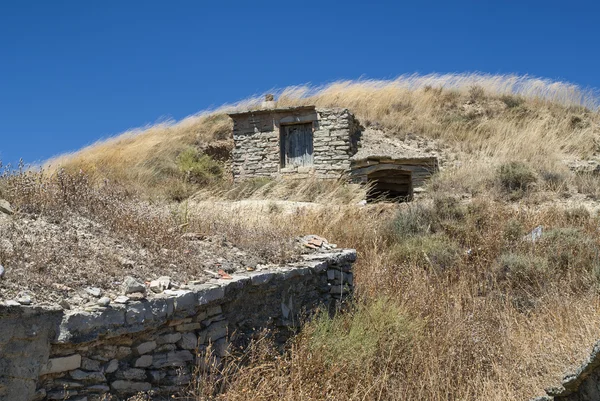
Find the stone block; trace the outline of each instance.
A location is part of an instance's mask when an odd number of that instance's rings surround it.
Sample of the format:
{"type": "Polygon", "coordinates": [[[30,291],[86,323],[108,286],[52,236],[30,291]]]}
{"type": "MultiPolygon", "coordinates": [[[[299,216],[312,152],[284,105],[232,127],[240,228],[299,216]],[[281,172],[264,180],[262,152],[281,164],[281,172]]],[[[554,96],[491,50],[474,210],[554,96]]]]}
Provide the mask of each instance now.
{"type": "Polygon", "coordinates": [[[176,330],[180,332],[187,332],[197,330],[201,328],[201,323],[197,322],[192,322],[194,323],[181,324],[183,325],[176,326],[176,330]]]}
{"type": "Polygon", "coordinates": [[[116,380],[111,383],[111,388],[115,391],[119,393],[127,393],[125,394],[131,393],[142,392],[151,390],[151,384],[147,382],[137,382],[125,380],[116,380]]]}
{"type": "Polygon", "coordinates": [[[197,336],[193,333],[184,333],[181,338],[178,342],[177,344],[180,348],[188,350],[195,350],[198,344],[197,336]]]}
{"type": "Polygon", "coordinates": [[[153,356],[151,355],[143,355],[137,359],[134,363],[134,366],[137,368],[148,367],[152,365],[153,361],[153,356]]]}
{"type": "Polygon", "coordinates": [[[134,381],[145,381],[147,377],[145,369],[134,368],[130,368],[122,371],[117,372],[117,378],[122,379],[124,379],[134,381]]]}
{"type": "Polygon", "coordinates": [[[105,382],[106,379],[103,373],[99,372],[87,372],[82,370],[76,369],[78,370],[71,371],[69,374],[72,379],[80,381],[96,383],[101,382],[105,382]]]}
{"type": "Polygon", "coordinates": [[[157,342],[155,341],[148,341],[150,342],[145,342],[138,345],[134,347],[134,350],[137,355],[141,355],[146,354],[154,350],[157,346],[157,342]]]}
{"type": "Polygon", "coordinates": [[[54,358],[49,360],[46,365],[42,366],[40,371],[40,375],[50,374],[64,372],[73,370],[77,369],[81,367],[82,357],[78,354],[60,358],[54,358]]]}
{"type": "Polygon", "coordinates": [[[176,333],[172,333],[164,335],[161,336],[156,339],[156,343],[157,345],[170,344],[175,343],[181,339],[182,334],[178,332],[176,333]]]}
{"type": "Polygon", "coordinates": [[[170,366],[184,366],[195,358],[188,350],[181,350],[163,354],[158,354],[154,355],[154,360],[152,364],[153,368],[159,369],[170,366]]]}
{"type": "Polygon", "coordinates": [[[218,287],[208,288],[199,292],[198,295],[198,305],[205,305],[218,300],[223,299],[225,295],[225,291],[224,287],[220,286],[218,287]]]}
{"type": "Polygon", "coordinates": [[[106,374],[110,374],[113,373],[118,370],[119,366],[119,362],[117,359],[113,359],[105,366],[104,371],[106,374]]]}
{"type": "Polygon", "coordinates": [[[89,371],[100,371],[101,369],[101,365],[100,361],[98,361],[86,358],[82,358],[81,367],[81,369],[89,371]]]}
{"type": "Polygon", "coordinates": [[[255,286],[262,285],[267,283],[274,277],[274,273],[270,272],[265,272],[267,273],[256,273],[251,276],[251,282],[253,286],[255,286]]]}
{"type": "Polygon", "coordinates": [[[157,347],[155,351],[155,352],[160,353],[161,353],[173,351],[178,348],[177,347],[175,344],[164,344],[162,345],[157,347]]]}
{"type": "Polygon", "coordinates": [[[147,307],[145,303],[139,302],[136,303],[128,304],[125,316],[126,323],[130,325],[142,324],[146,324],[153,321],[154,319],[151,308],[147,307]]]}

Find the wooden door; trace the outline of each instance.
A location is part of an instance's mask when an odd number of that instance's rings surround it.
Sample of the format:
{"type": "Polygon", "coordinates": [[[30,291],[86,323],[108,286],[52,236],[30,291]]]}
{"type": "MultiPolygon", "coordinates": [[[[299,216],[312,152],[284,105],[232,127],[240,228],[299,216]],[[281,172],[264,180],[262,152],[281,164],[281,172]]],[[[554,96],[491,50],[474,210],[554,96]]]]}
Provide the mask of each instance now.
{"type": "Polygon", "coordinates": [[[282,150],[282,163],[283,167],[300,166],[308,166],[313,164],[313,140],[312,123],[304,124],[288,125],[283,127],[282,150]]]}

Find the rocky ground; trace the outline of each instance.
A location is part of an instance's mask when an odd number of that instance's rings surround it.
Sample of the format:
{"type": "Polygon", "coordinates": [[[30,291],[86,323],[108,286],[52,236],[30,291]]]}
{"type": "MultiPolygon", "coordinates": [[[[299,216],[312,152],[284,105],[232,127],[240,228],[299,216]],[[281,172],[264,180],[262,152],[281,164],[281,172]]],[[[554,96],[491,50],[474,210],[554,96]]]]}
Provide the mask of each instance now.
{"type": "Polygon", "coordinates": [[[112,302],[124,295],[139,297],[166,290],[181,288],[192,282],[197,284],[238,272],[263,268],[264,259],[255,252],[238,248],[223,236],[213,235],[209,236],[198,233],[172,234],[178,237],[180,246],[154,249],[133,238],[116,234],[101,223],[75,214],[58,221],[49,217],[13,212],[8,202],[2,202],[0,210],[0,301],[11,301],[23,304],[58,304],[68,307],[80,305],[112,302]]]}
{"type": "Polygon", "coordinates": [[[413,134],[407,134],[400,136],[392,131],[377,127],[369,127],[363,131],[361,139],[361,145],[358,151],[351,159],[356,160],[364,159],[369,156],[385,156],[395,158],[428,157],[437,157],[440,168],[444,168],[457,158],[456,152],[452,150],[441,142],[433,139],[423,137],[413,134]]]}

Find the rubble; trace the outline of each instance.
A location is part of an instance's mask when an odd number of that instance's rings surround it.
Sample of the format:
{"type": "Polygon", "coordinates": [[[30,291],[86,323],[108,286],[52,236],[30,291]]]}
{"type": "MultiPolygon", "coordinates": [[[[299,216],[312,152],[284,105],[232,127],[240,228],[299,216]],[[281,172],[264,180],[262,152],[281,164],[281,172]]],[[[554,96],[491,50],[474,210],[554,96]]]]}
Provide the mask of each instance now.
{"type": "Polygon", "coordinates": [[[299,242],[302,247],[312,249],[318,250],[320,249],[325,250],[329,250],[337,248],[337,244],[330,244],[325,238],[315,235],[305,235],[307,236],[297,238],[297,242],[299,242]]]}

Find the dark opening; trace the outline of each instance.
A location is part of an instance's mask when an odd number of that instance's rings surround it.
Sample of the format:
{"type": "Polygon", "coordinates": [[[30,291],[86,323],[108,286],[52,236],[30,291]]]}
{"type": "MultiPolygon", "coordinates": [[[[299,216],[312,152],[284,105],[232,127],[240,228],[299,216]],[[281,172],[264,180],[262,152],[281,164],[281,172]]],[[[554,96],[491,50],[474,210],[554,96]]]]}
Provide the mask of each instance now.
{"type": "Polygon", "coordinates": [[[413,192],[411,172],[406,170],[380,170],[367,174],[367,182],[369,186],[369,190],[367,196],[367,201],[384,200],[399,202],[403,202],[412,200],[413,192]]]}

